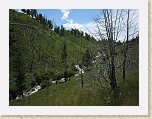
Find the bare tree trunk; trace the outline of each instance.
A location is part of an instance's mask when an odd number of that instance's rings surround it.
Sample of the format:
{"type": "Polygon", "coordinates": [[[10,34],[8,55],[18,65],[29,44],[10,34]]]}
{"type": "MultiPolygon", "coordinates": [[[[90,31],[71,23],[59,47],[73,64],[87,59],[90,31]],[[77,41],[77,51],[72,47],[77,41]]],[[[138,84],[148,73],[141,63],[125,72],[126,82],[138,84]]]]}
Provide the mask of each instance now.
{"type": "Polygon", "coordinates": [[[114,58],[115,49],[114,48],[113,42],[110,42],[111,41],[113,40],[109,40],[109,45],[110,53],[110,60],[111,58],[110,64],[111,62],[109,69],[110,67],[109,71],[110,69],[110,80],[111,84],[110,82],[111,88],[113,91],[116,87],[117,89],[117,84],[116,80],[115,71],[114,58]]]}
{"type": "Polygon", "coordinates": [[[81,69],[81,79],[82,89],[83,87],[83,79],[82,70],[82,66],[81,69]]]}
{"type": "Polygon", "coordinates": [[[111,82],[111,88],[113,91],[116,87],[117,89],[117,85],[115,73],[114,59],[115,58],[112,58],[111,63],[112,67],[111,65],[111,80],[110,78],[111,82]]]}
{"type": "MultiPolygon", "coordinates": [[[[82,68],[82,58],[81,60],[81,79],[82,89],[83,87],[83,81],[82,68]]],[[[81,38],[81,42],[80,51],[80,55],[81,53],[82,41],[82,36],[81,38]]],[[[80,56],[82,57],[82,55],[80,56]]]]}
{"type": "Polygon", "coordinates": [[[128,46],[127,45],[129,37],[129,9],[127,12],[127,31],[126,42],[124,42],[124,55],[123,68],[123,81],[125,81],[125,76],[126,78],[125,74],[126,76],[126,64],[127,52],[128,46]]]}
{"type": "Polygon", "coordinates": [[[112,16],[113,18],[112,11],[113,10],[105,10],[103,11],[105,20],[105,25],[108,41],[109,45],[110,57],[110,64],[111,62],[109,69],[110,67],[109,71],[110,69],[110,80],[111,90],[115,90],[113,89],[117,88],[117,85],[115,73],[114,56],[115,50],[115,42],[113,38],[114,38],[113,27],[113,23],[112,16]]]}
{"type": "MultiPolygon", "coordinates": [[[[103,9],[100,17],[96,17],[94,18],[96,27],[94,30],[95,33],[93,34],[95,35],[97,39],[101,40],[102,44],[102,48],[101,48],[103,52],[102,54],[102,58],[98,60],[97,59],[98,67],[95,63],[95,68],[101,67],[100,68],[101,72],[105,72],[100,75],[100,80],[98,80],[98,85],[99,84],[101,84],[101,82],[108,82],[110,85],[111,90],[115,90],[117,87],[117,79],[120,74],[124,75],[123,76],[124,81],[126,77],[126,68],[128,67],[127,60],[131,58],[129,53],[132,52],[128,50],[128,43],[129,39],[135,38],[133,37],[138,34],[138,24],[137,19],[138,21],[138,16],[136,10],[114,9],[103,9]],[[123,39],[125,40],[124,45],[124,50],[123,54],[121,54],[119,53],[121,49],[120,47],[116,48],[117,46],[121,45],[120,40],[121,40],[123,39]],[[102,65],[99,64],[102,63],[102,65]],[[105,43],[103,42],[106,41],[105,43]],[[118,56],[117,54],[118,52],[118,56]],[[123,60],[122,58],[123,56],[123,60]]],[[[94,74],[96,75],[96,79],[98,79],[99,75],[100,74],[94,74]]]]}

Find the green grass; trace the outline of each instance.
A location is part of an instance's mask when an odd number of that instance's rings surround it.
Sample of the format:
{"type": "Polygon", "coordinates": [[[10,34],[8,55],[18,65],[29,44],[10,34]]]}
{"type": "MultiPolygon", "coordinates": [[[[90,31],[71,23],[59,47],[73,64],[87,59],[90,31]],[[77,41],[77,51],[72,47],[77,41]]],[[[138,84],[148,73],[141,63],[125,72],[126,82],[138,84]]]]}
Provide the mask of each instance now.
{"type": "Polygon", "coordinates": [[[10,102],[10,105],[18,105],[35,106],[41,106],[39,105],[48,106],[61,106],[82,105],[102,105],[102,101],[100,101],[100,95],[97,95],[99,96],[98,99],[96,94],[97,93],[90,92],[85,89],[82,88],[81,85],[77,84],[77,83],[74,77],[73,79],[72,77],[71,81],[67,81],[66,83],[54,84],[47,89],[44,89],[39,91],[32,95],[28,97],[25,97],[22,99],[17,100],[10,102]],[[97,100],[99,101],[96,101],[97,100]]]}
{"type": "Polygon", "coordinates": [[[114,92],[113,91],[111,95],[107,96],[104,97],[108,100],[108,101],[106,105],[113,106],[111,105],[124,106],[139,106],[139,74],[137,73],[140,73],[136,70],[133,71],[132,69],[132,73],[129,73],[131,74],[127,77],[125,81],[122,81],[122,79],[118,82],[120,82],[119,84],[119,86],[114,92]]]}
{"type": "Polygon", "coordinates": [[[10,106],[138,106],[139,104],[139,81],[138,72],[134,71],[126,80],[125,82],[121,82],[118,89],[111,93],[110,90],[105,90],[99,91],[101,92],[87,90],[85,87],[83,89],[81,86],[75,79],[80,77],[72,77],[70,81],[68,81],[65,83],[52,84],[48,89],[39,90],[39,91],[28,97],[25,97],[22,99],[17,100],[10,102],[10,106]]]}
{"type": "MultiPolygon", "coordinates": [[[[14,80],[17,74],[15,67],[14,69],[17,53],[18,53],[15,48],[19,46],[25,68],[23,70],[27,77],[25,77],[25,84],[27,89],[30,85],[29,80],[34,79],[34,74],[39,71],[44,70],[50,70],[55,72],[53,73],[62,73],[65,68],[64,64],[61,59],[61,55],[63,54],[63,42],[66,41],[67,60],[68,68],[71,68],[72,62],[74,65],[79,64],[82,60],[82,56],[88,48],[93,58],[97,55],[97,42],[92,42],[84,39],[86,37],[78,38],[66,33],[64,37],[61,37],[54,32],[54,31],[49,29],[45,27],[37,21],[24,14],[16,12],[12,12],[10,9],[9,19],[11,23],[19,23],[17,24],[10,24],[9,29],[10,30],[9,34],[10,40],[9,39],[10,44],[11,44],[9,48],[10,52],[9,59],[9,65],[10,81],[14,81],[11,85],[15,83],[14,80]],[[32,72],[29,71],[32,63],[32,72]],[[26,75],[29,74],[29,76],[26,75]]],[[[81,77],[72,77],[70,82],[69,80],[65,83],[61,83],[57,85],[53,84],[47,89],[43,89],[28,97],[10,102],[10,106],[71,106],[113,106],[111,105],[117,106],[121,106],[130,105],[135,106],[139,105],[139,71],[134,70],[130,67],[126,72],[126,81],[124,82],[122,81],[121,68],[117,75],[117,82],[119,87],[113,92],[109,89],[110,90],[91,91],[87,89],[88,85],[86,83],[82,89],[80,82],[76,81],[76,79],[81,77]]],[[[137,62],[139,58],[139,52],[138,48],[140,43],[128,43],[133,46],[128,52],[128,54],[133,53],[131,58],[135,59],[137,62]]],[[[116,49],[118,56],[114,57],[119,61],[123,61],[123,53],[122,55],[123,46],[121,45],[116,49]]],[[[93,76],[91,77],[85,73],[84,78],[88,79],[93,80],[93,76]]],[[[99,87],[95,86],[91,86],[92,89],[98,90],[99,87]]],[[[109,85],[106,82],[105,85],[109,85]]],[[[97,65],[98,66],[103,64],[97,65]]]]}
{"type": "Polygon", "coordinates": [[[27,105],[34,106],[66,106],[71,106],[71,105],[75,106],[84,105],[84,106],[91,105],[100,105],[102,104],[101,97],[96,95],[98,94],[97,92],[97,94],[93,92],[87,91],[87,90],[82,88],[80,84],[78,84],[74,77],[70,79],[72,80],[70,81],[65,82],[67,83],[62,83],[54,84],[47,89],[44,89],[39,91],[28,97],[25,97],[22,99],[17,100],[10,102],[10,105],[14,105],[29,106],[27,105]]]}

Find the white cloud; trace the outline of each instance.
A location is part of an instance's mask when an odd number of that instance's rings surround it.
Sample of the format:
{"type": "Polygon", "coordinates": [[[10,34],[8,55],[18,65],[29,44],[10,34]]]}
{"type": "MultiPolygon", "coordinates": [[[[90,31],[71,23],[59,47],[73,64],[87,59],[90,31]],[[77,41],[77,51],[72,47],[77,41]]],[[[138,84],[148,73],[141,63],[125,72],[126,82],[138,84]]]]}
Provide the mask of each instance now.
{"type": "Polygon", "coordinates": [[[73,19],[68,19],[68,14],[69,16],[70,10],[68,9],[61,9],[61,11],[63,14],[62,18],[61,16],[62,21],[65,20],[68,22],[65,24],[63,24],[63,28],[64,27],[67,29],[72,29],[70,28],[76,29],[74,28],[78,29],[82,29],[83,25],[78,23],[74,23],[73,19]]]}
{"type": "Polygon", "coordinates": [[[65,20],[67,21],[71,24],[73,24],[73,19],[69,20],[65,20]]]}
{"type": "Polygon", "coordinates": [[[17,11],[24,14],[27,14],[25,13],[20,9],[17,11]]]}
{"type": "Polygon", "coordinates": [[[69,29],[70,31],[71,28],[76,29],[78,29],[84,32],[84,35],[86,33],[90,35],[90,36],[94,36],[94,38],[98,38],[99,40],[99,37],[95,36],[94,32],[95,33],[94,29],[95,31],[96,27],[94,23],[95,22],[91,22],[84,24],[74,23],[73,19],[70,20],[65,20],[68,22],[65,24],[63,24],[63,26],[65,29],[69,29]]]}
{"type": "Polygon", "coordinates": [[[72,28],[75,29],[73,28],[80,29],[84,26],[81,24],[77,23],[73,23],[73,19],[69,20],[67,20],[68,22],[69,23],[63,24],[63,28],[64,26],[66,29],[70,29],[72,28]]]}
{"type": "Polygon", "coordinates": [[[69,16],[70,10],[68,9],[61,9],[61,11],[63,14],[62,18],[61,16],[62,21],[65,20],[69,19],[68,18],[68,14],[69,16]]]}
{"type": "MultiPolygon", "coordinates": [[[[91,36],[93,35],[97,40],[101,40],[102,38],[106,38],[106,34],[105,30],[106,31],[104,27],[100,24],[101,25],[97,24],[99,25],[99,30],[97,26],[97,25],[94,21],[84,24],[74,23],[73,19],[69,20],[68,17],[69,12],[70,14],[69,10],[61,10],[62,14],[63,12],[63,17],[61,17],[62,19],[63,21],[63,19],[67,21],[67,23],[62,25],[67,29],[75,28],[80,30],[91,35],[91,36]],[[100,33],[99,31],[100,28],[100,33]]],[[[130,29],[129,33],[132,34],[134,35],[132,35],[130,36],[130,40],[133,36],[134,37],[138,34],[135,32],[137,32],[139,28],[138,27],[138,9],[137,12],[133,13],[131,12],[133,11],[129,12],[132,14],[132,22],[131,21],[132,28],[133,30],[130,29]],[[133,34],[134,32],[135,34],[133,34]]],[[[123,26],[120,26],[121,30],[120,28],[118,39],[116,40],[121,40],[119,41],[123,42],[126,36],[126,30],[123,28],[127,28],[124,26],[126,23],[126,18],[127,18],[125,14],[124,15],[122,18],[123,19],[121,25],[123,26]]],[[[120,21],[117,19],[116,22],[116,24],[120,21]]],[[[112,11],[114,12],[114,15],[115,17],[116,11],[112,11]]],[[[116,19],[114,16],[113,19],[114,20],[116,19]]]]}
{"type": "MultiPolygon", "coordinates": [[[[20,9],[17,11],[24,14],[27,14],[25,13],[20,9]]],[[[27,10],[26,8],[25,10],[27,10]]]]}
{"type": "Polygon", "coordinates": [[[91,36],[92,36],[97,40],[101,40],[101,37],[100,39],[98,32],[97,34],[98,30],[94,21],[91,22],[87,23],[83,25],[83,30],[91,36]]]}
{"type": "Polygon", "coordinates": [[[68,22],[64,24],[63,23],[63,27],[70,30],[71,28],[76,29],[80,29],[78,30],[86,31],[82,29],[83,27],[83,25],[78,23],[74,23],[73,19],[68,19],[68,14],[69,16],[70,10],[68,9],[61,9],[61,11],[63,14],[62,18],[61,16],[62,21],[65,20],[68,22]]]}
{"type": "Polygon", "coordinates": [[[85,33],[87,33],[91,35],[92,37],[92,34],[95,38],[95,34],[94,36],[93,33],[92,33],[96,27],[95,26],[93,23],[93,22],[88,23],[84,24],[74,23],[73,19],[68,19],[68,14],[69,16],[70,10],[68,9],[61,9],[61,11],[63,14],[62,18],[61,16],[62,21],[65,20],[68,22],[64,24],[63,23],[63,27],[66,29],[69,29],[70,31],[71,28],[76,29],[78,29],[84,32],[85,33]]]}

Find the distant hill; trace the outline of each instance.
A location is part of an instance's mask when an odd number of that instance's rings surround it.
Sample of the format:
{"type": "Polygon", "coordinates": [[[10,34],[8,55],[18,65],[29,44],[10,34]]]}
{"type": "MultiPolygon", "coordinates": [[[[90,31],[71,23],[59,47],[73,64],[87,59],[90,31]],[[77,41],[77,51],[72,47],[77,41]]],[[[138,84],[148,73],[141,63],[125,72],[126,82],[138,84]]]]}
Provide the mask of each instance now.
{"type": "Polygon", "coordinates": [[[20,13],[13,10],[9,10],[9,101],[10,99],[9,106],[24,105],[37,106],[41,105],[69,106],[73,105],[74,106],[108,106],[116,106],[120,105],[129,106],[139,105],[139,38],[138,36],[125,44],[120,42],[113,42],[115,49],[111,56],[110,52],[109,43],[107,39],[102,39],[101,41],[97,41],[91,36],[82,32],[77,29],[66,30],[63,27],[55,26],[51,28],[46,25],[45,20],[42,21],[37,18],[33,18],[26,14],[20,13]],[[117,83],[117,87],[115,90],[111,90],[111,77],[111,71],[110,67],[112,58],[114,58],[114,66],[117,83]],[[123,68],[124,56],[125,52],[127,56],[125,69],[126,75],[125,82],[123,79],[123,68]],[[34,88],[38,86],[35,85],[41,86],[41,90],[31,95],[27,96],[22,95],[31,91],[35,92],[34,88]],[[20,100],[15,100],[17,96],[23,96],[20,100]],[[123,50],[125,45],[127,48],[127,52],[123,50]],[[81,75],[81,71],[84,73],[81,75]],[[80,71],[81,67],[83,70],[80,71]]]}
{"type": "MultiPolygon", "coordinates": [[[[27,90],[30,85],[31,82],[34,81],[39,72],[44,73],[45,75],[49,72],[50,77],[48,78],[52,78],[53,81],[55,77],[60,77],[64,76],[65,70],[67,70],[73,72],[73,69],[74,65],[81,64],[83,54],[86,52],[87,48],[93,56],[97,53],[96,49],[96,45],[97,41],[95,41],[87,40],[85,36],[80,37],[75,35],[76,34],[71,34],[71,31],[64,30],[64,32],[63,36],[61,36],[52,30],[36,20],[25,14],[17,12],[13,10],[9,10],[9,64],[10,86],[13,91],[18,90],[14,87],[16,87],[16,82],[14,81],[20,80],[22,81],[17,83],[24,85],[22,90],[27,90]],[[66,52],[66,64],[65,66],[65,62],[63,58],[65,54],[66,52]]],[[[14,98],[17,94],[13,96],[14,98]]],[[[19,90],[17,93],[20,92],[19,90]]]]}

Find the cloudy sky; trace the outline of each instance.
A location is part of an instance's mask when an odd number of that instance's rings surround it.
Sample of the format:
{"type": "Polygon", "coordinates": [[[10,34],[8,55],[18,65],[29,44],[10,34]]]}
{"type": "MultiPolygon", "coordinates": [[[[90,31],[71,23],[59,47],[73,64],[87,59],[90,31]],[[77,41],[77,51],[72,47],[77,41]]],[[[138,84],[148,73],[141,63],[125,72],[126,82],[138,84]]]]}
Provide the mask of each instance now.
{"type": "MultiPolygon", "coordinates": [[[[47,17],[47,19],[49,19],[53,21],[54,21],[54,23],[58,26],[64,25],[63,26],[65,27],[63,28],[69,29],[74,28],[82,30],[89,33],[88,30],[88,29],[90,30],[92,29],[94,25],[93,26],[94,21],[93,18],[98,15],[102,13],[101,12],[99,9],[37,9],[37,12],[42,14],[42,15],[47,17]]],[[[16,11],[21,12],[21,10],[17,9],[16,10],[16,11]]]]}
{"type": "MultiPolygon", "coordinates": [[[[37,9],[37,12],[42,14],[44,16],[53,21],[58,26],[64,25],[62,26],[66,29],[68,29],[75,28],[84,31],[82,32],[86,32],[91,35],[93,35],[89,33],[94,33],[94,30],[98,30],[97,29],[95,22],[93,18],[95,18],[97,16],[103,17],[100,9],[37,9]]],[[[138,17],[139,15],[138,10],[130,10],[130,15],[132,15],[131,18],[135,20],[133,21],[135,22],[129,23],[133,25],[132,26],[136,24],[136,28],[135,28],[132,30],[136,29],[136,31],[132,31],[129,33],[138,31],[138,17]]],[[[121,33],[118,40],[122,41],[123,42],[125,38],[126,34],[126,32],[124,28],[121,33]]],[[[126,24],[126,22],[125,18],[127,18],[126,13],[124,17],[121,18],[125,21],[125,25],[126,24]]],[[[100,37],[97,37],[94,34],[94,36],[97,40],[100,37]]],[[[16,10],[16,11],[21,12],[21,10],[17,9],[16,10]]],[[[115,15],[116,12],[116,10],[114,10],[113,9],[115,15]]],[[[137,36],[136,35],[138,34],[134,34],[135,35],[131,37],[137,36]]],[[[121,10],[118,12],[121,13],[121,10]]],[[[119,21],[118,19],[117,22],[119,21]]],[[[122,24],[123,25],[124,27],[124,24],[122,24]]],[[[102,32],[103,34],[103,31],[102,32]]]]}
{"type": "Polygon", "coordinates": [[[95,17],[95,16],[100,14],[100,10],[98,9],[52,9],[48,10],[42,9],[37,9],[38,13],[42,13],[43,15],[47,16],[48,19],[53,20],[55,21],[53,22],[55,22],[57,26],[59,26],[63,25],[64,27],[64,28],[68,29],[72,28],[76,28],[87,32],[87,28],[88,28],[92,27],[93,23],[94,22],[93,17],[95,17]]]}

